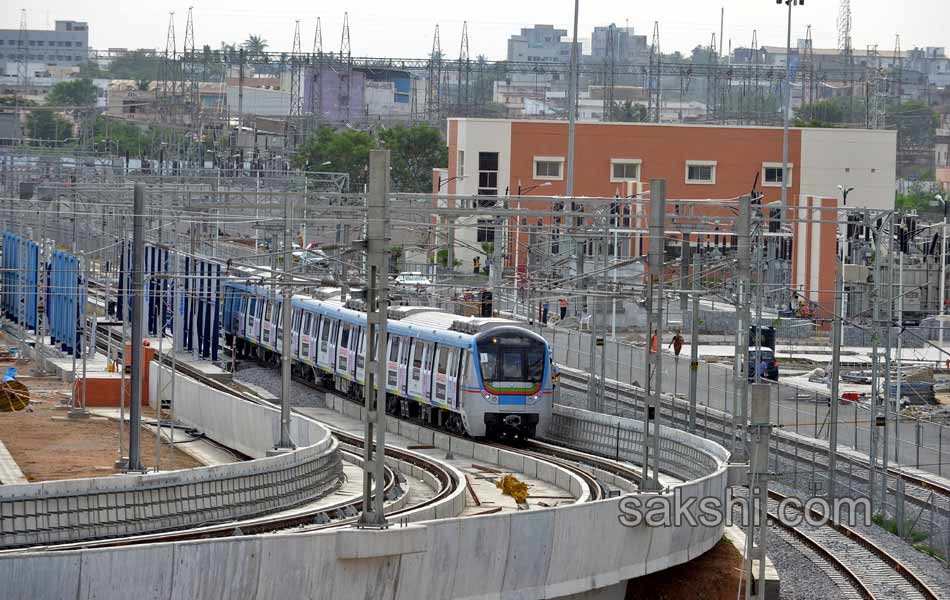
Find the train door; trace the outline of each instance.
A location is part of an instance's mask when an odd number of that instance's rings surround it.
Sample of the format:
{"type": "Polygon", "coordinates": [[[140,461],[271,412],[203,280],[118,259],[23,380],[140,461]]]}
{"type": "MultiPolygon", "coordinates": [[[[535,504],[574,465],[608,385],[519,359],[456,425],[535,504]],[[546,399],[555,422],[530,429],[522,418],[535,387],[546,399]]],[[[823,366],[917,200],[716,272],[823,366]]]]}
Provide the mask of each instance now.
{"type": "Polygon", "coordinates": [[[401,339],[401,345],[398,366],[398,388],[401,395],[408,397],[408,389],[410,362],[410,353],[413,343],[413,339],[409,337],[401,339]]]}
{"type": "Polygon", "coordinates": [[[387,351],[387,371],[386,386],[387,392],[398,394],[400,390],[399,385],[399,359],[401,340],[399,336],[393,335],[389,336],[387,351]]]}
{"type": "Polygon", "coordinates": [[[318,360],[318,366],[331,372],[335,371],[335,356],[336,334],[335,329],[337,321],[325,315],[321,320],[321,327],[318,360]]]}
{"type": "Polygon", "coordinates": [[[295,345],[298,358],[303,362],[310,362],[310,345],[311,338],[310,336],[313,314],[305,311],[301,310],[299,319],[296,327],[299,331],[295,345]]]}
{"type": "Polygon", "coordinates": [[[416,338],[413,342],[410,357],[411,363],[409,371],[408,386],[408,395],[416,400],[423,401],[425,392],[423,371],[428,345],[416,338]]]}
{"type": "Polygon", "coordinates": [[[254,296],[250,296],[248,300],[248,307],[245,314],[246,318],[246,324],[245,331],[247,339],[256,342],[259,341],[255,335],[257,323],[257,312],[258,298],[254,296]]]}
{"type": "Polygon", "coordinates": [[[258,338],[261,344],[262,345],[271,349],[273,348],[270,339],[271,324],[270,319],[272,304],[269,299],[264,299],[263,301],[258,303],[261,305],[259,321],[259,331],[258,338]]]}
{"type": "Polygon", "coordinates": [[[308,326],[306,330],[307,335],[303,339],[306,346],[302,351],[303,356],[311,363],[316,365],[316,357],[319,341],[320,323],[322,319],[321,315],[308,312],[308,326]]]}
{"type": "Polygon", "coordinates": [[[427,351],[426,356],[427,360],[423,364],[423,395],[427,402],[432,402],[433,396],[433,374],[435,370],[435,356],[438,345],[431,343],[426,343],[427,351]]]}
{"type": "Polygon", "coordinates": [[[459,355],[462,350],[455,348],[447,348],[448,357],[447,372],[447,378],[446,403],[454,409],[458,409],[458,381],[459,355]]]}
{"type": "Polygon", "coordinates": [[[356,341],[355,353],[356,357],[355,374],[356,381],[365,385],[365,369],[367,349],[367,328],[361,327],[357,329],[359,335],[356,336],[356,341]]]}
{"type": "Polygon", "coordinates": [[[244,338],[246,330],[246,318],[248,306],[248,296],[245,294],[241,294],[238,312],[235,314],[236,330],[235,332],[238,337],[244,338]]]}
{"type": "Polygon", "coordinates": [[[303,311],[299,308],[292,308],[292,323],[291,356],[296,359],[299,360],[301,356],[300,351],[300,335],[303,318],[303,311]]]}
{"type": "Polygon", "coordinates": [[[282,300],[276,300],[273,304],[271,320],[273,325],[272,330],[272,342],[276,352],[282,352],[282,338],[284,326],[283,321],[282,300]]]}
{"type": "Polygon", "coordinates": [[[337,374],[349,380],[350,358],[350,352],[349,347],[351,336],[352,325],[348,323],[340,322],[337,346],[337,359],[336,370],[337,374]]]}
{"type": "Polygon", "coordinates": [[[438,346],[436,353],[434,380],[434,392],[432,396],[433,402],[437,404],[443,405],[447,404],[447,385],[449,354],[450,349],[445,346],[438,346]]]}

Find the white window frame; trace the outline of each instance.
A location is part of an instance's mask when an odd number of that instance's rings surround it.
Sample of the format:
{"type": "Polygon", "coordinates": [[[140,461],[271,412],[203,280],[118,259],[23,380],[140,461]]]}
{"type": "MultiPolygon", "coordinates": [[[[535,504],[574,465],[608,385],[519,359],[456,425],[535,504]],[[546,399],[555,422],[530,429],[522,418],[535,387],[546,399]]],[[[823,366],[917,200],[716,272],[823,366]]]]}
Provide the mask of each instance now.
{"type": "MultiPolygon", "coordinates": [[[[761,183],[762,187],[774,187],[778,188],[782,187],[782,182],[767,182],[765,177],[766,169],[776,168],[780,170],[782,169],[783,163],[779,162],[763,162],[762,164],[761,183]]],[[[790,188],[793,184],[794,180],[794,164],[789,163],[787,172],[789,181],[786,185],[790,188]]]]}
{"type": "Polygon", "coordinates": [[[684,175],[685,184],[698,185],[715,185],[717,177],[717,161],[699,160],[688,160],[685,162],[684,175]],[[691,180],[689,177],[689,169],[691,166],[700,167],[711,167],[711,180],[691,180]]]}
{"type": "Polygon", "coordinates": [[[610,161],[610,183],[621,183],[629,181],[640,181],[642,178],[642,159],[628,159],[612,158],[610,161]],[[614,166],[620,164],[626,165],[631,164],[635,164],[638,168],[637,170],[638,174],[637,178],[632,179],[626,178],[616,178],[614,175],[614,166]]]}
{"type": "Polygon", "coordinates": [[[533,159],[533,168],[532,175],[534,180],[540,180],[561,181],[564,177],[564,166],[565,158],[556,156],[535,156],[533,159]],[[556,162],[560,164],[559,171],[559,176],[539,176],[537,173],[537,166],[539,162],[556,162]]]}
{"type": "Polygon", "coordinates": [[[458,150],[457,159],[457,177],[462,180],[465,176],[465,162],[464,164],[465,156],[465,150],[458,150]]]}

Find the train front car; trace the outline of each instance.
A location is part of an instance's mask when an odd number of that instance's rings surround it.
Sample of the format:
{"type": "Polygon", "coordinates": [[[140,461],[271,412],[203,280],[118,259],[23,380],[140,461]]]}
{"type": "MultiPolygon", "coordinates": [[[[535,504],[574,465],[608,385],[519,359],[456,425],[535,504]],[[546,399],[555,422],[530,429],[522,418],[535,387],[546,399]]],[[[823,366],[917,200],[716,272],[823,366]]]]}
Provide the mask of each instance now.
{"type": "Polygon", "coordinates": [[[544,436],[550,421],[554,396],[554,389],[548,344],[542,337],[528,330],[513,326],[500,326],[481,332],[474,337],[474,369],[476,389],[467,386],[465,403],[469,432],[476,437],[483,436],[499,439],[524,439],[544,436]]]}

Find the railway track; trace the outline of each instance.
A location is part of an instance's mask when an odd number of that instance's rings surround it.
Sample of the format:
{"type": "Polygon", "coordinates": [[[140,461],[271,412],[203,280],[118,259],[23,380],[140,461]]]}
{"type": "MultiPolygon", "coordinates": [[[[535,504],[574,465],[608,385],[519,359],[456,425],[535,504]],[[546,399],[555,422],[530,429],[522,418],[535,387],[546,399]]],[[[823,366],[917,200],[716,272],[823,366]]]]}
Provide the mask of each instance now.
{"type": "MultiPolygon", "coordinates": [[[[905,600],[937,600],[941,598],[936,589],[926,582],[926,576],[915,571],[856,530],[841,524],[830,522],[816,527],[803,523],[794,527],[786,519],[790,516],[797,519],[806,516],[803,511],[787,505],[782,507],[783,516],[778,514],[780,503],[788,497],[776,491],[769,490],[769,502],[770,532],[775,534],[809,559],[835,583],[845,598],[891,599],[898,598],[905,600]]],[[[813,509],[809,509],[813,519],[821,519],[822,515],[813,509]]]]}
{"type": "MultiPolygon", "coordinates": [[[[932,506],[943,518],[950,519],[950,487],[941,484],[902,470],[889,467],[888,472],[890,490],[896,493],[896,480],[901,479],[907,484],[904,489],[907,502],[925,510],[932,506]]],[[[776,455],[793,463],[807,463],[827,469],[829,451],[803,436],[793,436],[777,430],[772,437],[775,441],[771,451],[776,455]]],[[[727,441],[732,422],[730,415],[714,409],[707,410],[697,410],[697,427],[704,430],[708,436],[727,441]]],[[[869,470],[867,462],[839,452],[836,471],[842,478],[849,476],[866,484],[869,480],[869,470]]],[[[661,413],[673,427],[685,430],[689,427],[686,413],[689,404],[677,398],[673,403],[669,397],[664,397],[661,413]]],[[[574,391],[586,393],[586,379],[561,371],[561,385],[574,391]]],[[[629,410],[636,412],[643,409],[633,401],[636,388],[620,383],[620,401],[629,410]]],[[[617,386],[605,386],[605,399],[617,399],[617,386]]]]}
{"type": "MultiPolygon", "coordinates": [[[[158,532],[136,536],[103,539],[64,544],[8,550],[0,554],[29,551],[63,551],[81,549],[139,545],[144,544],[272,533],[289,530],[312,531],[356,524],[363,497],[357,496],[334,503],[279,513],[246,520],[212,523],[196,528],[158,532]]],[[[397,520],[404,515],[441,502],[453,494],[463,484],[453,471],[420,454],[393,447],[386,447],[387,456],[426,470],[438,480],[440,487],[433,496],[421,502],[387,511],[387,517],[397,520]]],[[[568,460],[536,452],[537,458],[574,473],[583,480],[590,490],[590,500],[607,497],[609,490],[590,473],[568,460]]],[[[269,403],[210,377],[185,363],[176,362],[175,366],[181,373],[215,389],[237,396],[247,401],[265,405],[269,403]]],[[[355,459],[359,458],[358,450],[363,447],[363,439],[337,428],[324,424],[339,441],[353,449],[346,451],[355,459]]],[[[391,500],[393,495],[408,492],[399,489],[400,477],[387,465],[385,473],[387,500],[391,500]]],[[[100,326],[97,345],[102,350],[109,348],[109,341],[121,341],[119,334],[111,327],[100,326]]],[[[169,357],[156,355],[156,359],[165,365],[172,366],[169,357]]]]}

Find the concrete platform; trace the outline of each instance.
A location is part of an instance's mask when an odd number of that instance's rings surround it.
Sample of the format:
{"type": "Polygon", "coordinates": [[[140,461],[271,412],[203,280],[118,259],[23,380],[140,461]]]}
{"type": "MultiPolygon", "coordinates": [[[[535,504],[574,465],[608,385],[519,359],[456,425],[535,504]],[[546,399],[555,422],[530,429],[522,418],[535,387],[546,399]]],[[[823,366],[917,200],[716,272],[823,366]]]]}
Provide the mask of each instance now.
{"type": "MultiPolygon", "coordinates": [[[[217,444],[205,439],[192,437],[180,429],[162,428],[162,438],[165,443],[175,442],[176,448],[187,454],[204,465],[217,465],[238,462],[241,458],[217,444]]],[[[119,408],[105,408],[90,408],[91,414],[117,422],[121,417],[119,408]]],[[[146,429],[152,433],[151,439],[153,442],[156,428],[152,425],[144,425],[146,429]]],[[[129,423],[128,409],[126,409],[124,422],[129,423]]],[[[143,440],[143,445],[146,445],[148,440],[143,440]]],[[[145,417],[146,422],[152,417],[145,417]]]]}
{"type": "Polygon", "coordinates": [[[28,480],[20,469],[16,462],[5,446],[0,440],[0,484],[4,485],[28,483],[28,480]]]}

